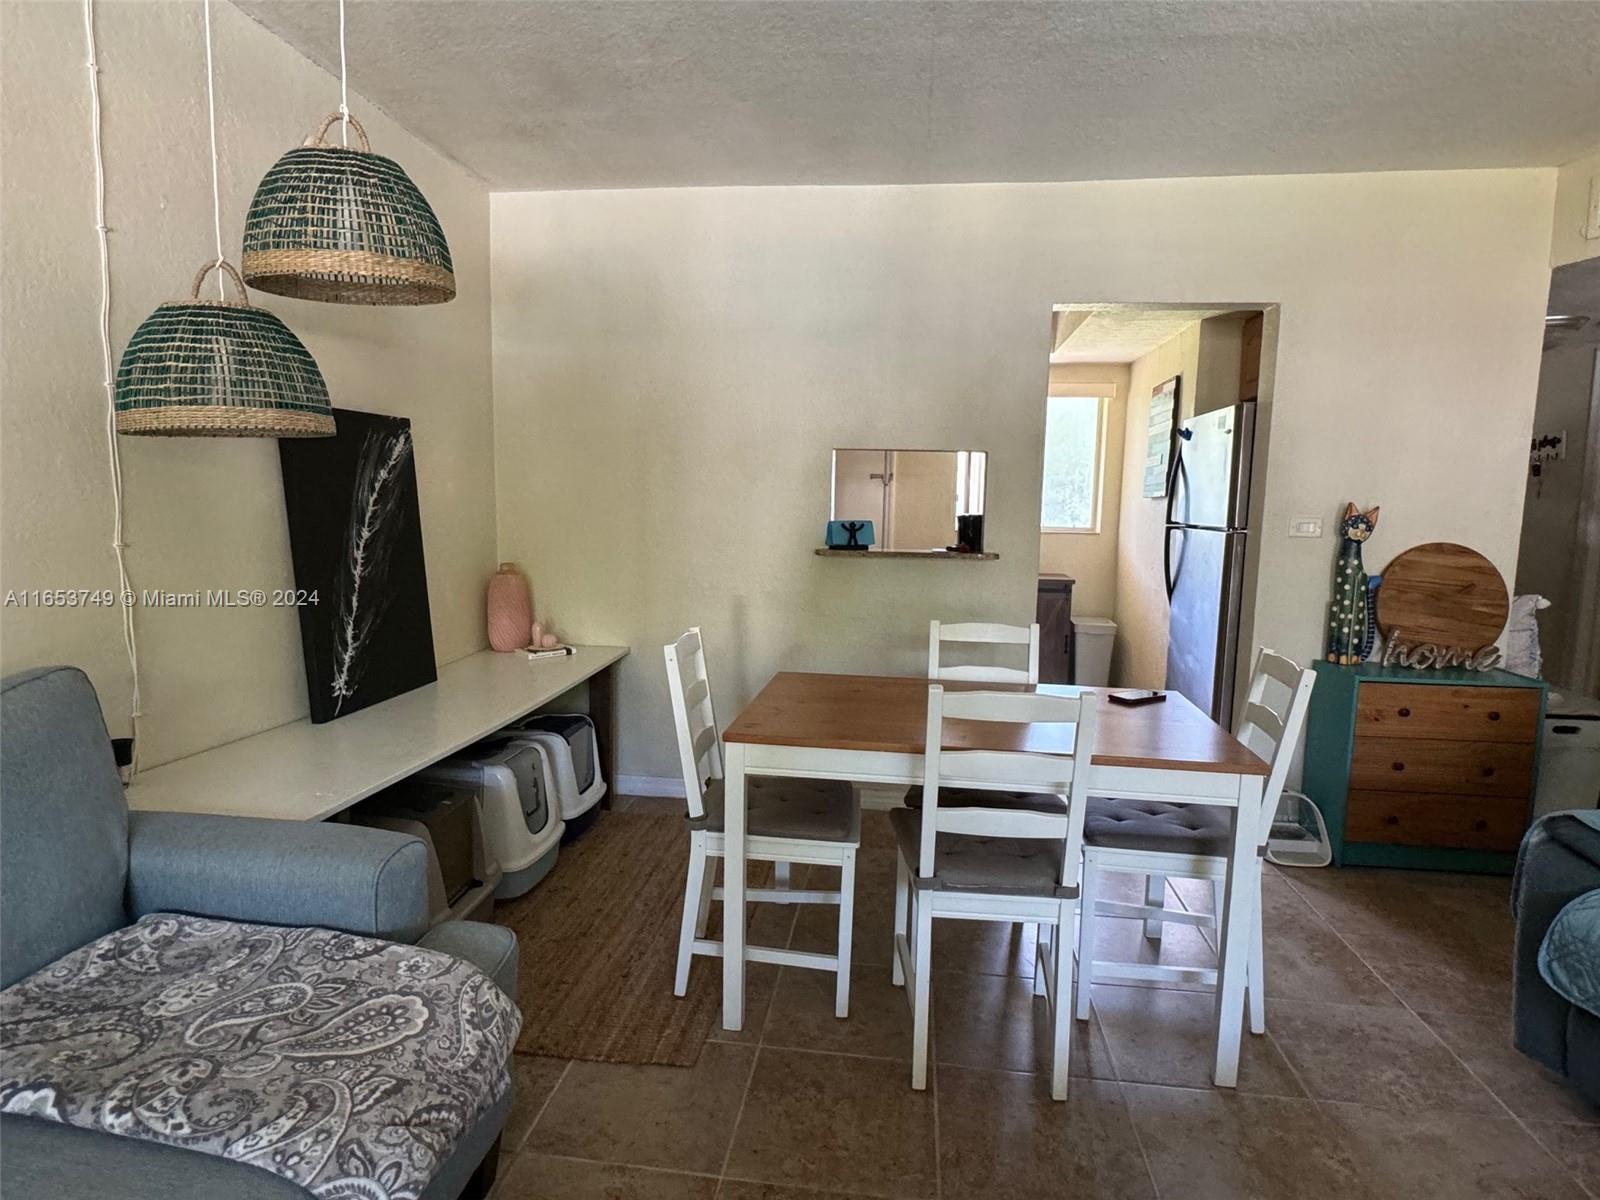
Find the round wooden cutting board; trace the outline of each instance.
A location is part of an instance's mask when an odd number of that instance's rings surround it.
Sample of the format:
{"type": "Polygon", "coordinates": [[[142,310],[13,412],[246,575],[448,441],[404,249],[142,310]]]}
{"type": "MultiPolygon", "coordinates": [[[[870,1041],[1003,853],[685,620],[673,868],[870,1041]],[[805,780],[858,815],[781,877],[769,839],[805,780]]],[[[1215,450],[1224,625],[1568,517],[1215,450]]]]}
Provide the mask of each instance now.
{"type": "Polygon", "coordinates": [[[1429,543],[1414,547],[1395,557],[1383,571],[1376,604],[1377,623],[1387,638],[1397,636],[1408,645],[1431,644],[1450,649],[1476,650],[1491,644],[1500,636],[1509,614],[1509,596],[1502,576],[1487,558],[1466,546],[1452,543],[1429,543]]]}

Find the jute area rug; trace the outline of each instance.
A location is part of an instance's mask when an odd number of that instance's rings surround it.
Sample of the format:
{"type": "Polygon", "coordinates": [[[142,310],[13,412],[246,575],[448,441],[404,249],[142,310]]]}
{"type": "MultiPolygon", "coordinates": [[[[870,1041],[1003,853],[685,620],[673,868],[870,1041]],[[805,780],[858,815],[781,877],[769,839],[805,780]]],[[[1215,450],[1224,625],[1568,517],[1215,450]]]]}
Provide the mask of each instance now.
{"type": "Polygon", "coordinates": [[[554,871],[528,894],[498,907],[494,920],[515,930],[519,940],[519,1001],[524,1020],[517,1052],[603,1062],[692,1066],[720,1014],[720,970],[693,970],[687,996],[678,999],[672,991],[682,898],[688,859],[688,837],[682,818],[671,815],[606,812],[582,837],[562,847],[554,871]]]}

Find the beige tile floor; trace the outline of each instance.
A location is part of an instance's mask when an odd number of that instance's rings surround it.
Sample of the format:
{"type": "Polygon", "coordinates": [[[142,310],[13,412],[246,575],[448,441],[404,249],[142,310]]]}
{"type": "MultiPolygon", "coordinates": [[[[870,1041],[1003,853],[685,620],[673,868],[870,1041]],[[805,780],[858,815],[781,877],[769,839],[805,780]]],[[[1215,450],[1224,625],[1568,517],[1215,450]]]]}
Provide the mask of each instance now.
{"type": "MultiPolygon", "coordinates": [[[[1509,1046],[1509,883],[1503,879],[1355,870],[1269,871],[1265,884],[1268,1034],[1247,1039],[1237,1091],[1210,1087],[1211,997],[1175,987],[1096,986],[1093,1022],[1077,1029],[1070,1100],[1049,1101],[1043,1003],[1030,996],[1033,945],[1017,928],[952,923],[936,933],[932,1086],[923,1094],[909,1089],[909,1010],[887,976],[894,862],[882,816],[868,813],[860,862],[850,1019],[833,1018],[831,977],[800,970],[752,969],[747,1030],[726,1037],[717,1029],[693,1069],[517,1058],[517,1095],[493,1200],[683,1199],[788,1200],[834,1196],[961,1198],[1369,1198],[1373,1200],[1600,1197],[1600,1114],[1509,1046]]],[[[1135,921],[1107,921],[1100,953],[1186,963],[1206,961],[1211,949],[1193,927],[1170,926],[1160,945],[1146,941],[1135,921]]],[[[817,910],[768,907],[756,914],[760,938],[802,947],[831,948],[831,921],[817,910]]],[[[1209,908],[1207,888],[1180,883],[1168,901],[1209,908]]],[[[715,960],[698,959],[695,971],[717,971],[715,960]]],[[[640,811],[660,801],[622,801],[640,811]]]]}

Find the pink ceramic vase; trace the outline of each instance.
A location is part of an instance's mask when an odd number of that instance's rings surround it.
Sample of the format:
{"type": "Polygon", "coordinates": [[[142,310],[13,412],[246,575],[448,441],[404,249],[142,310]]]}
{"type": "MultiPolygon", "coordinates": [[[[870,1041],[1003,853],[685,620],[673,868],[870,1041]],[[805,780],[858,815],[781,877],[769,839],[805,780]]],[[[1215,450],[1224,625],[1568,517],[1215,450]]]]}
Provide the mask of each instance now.
{"type": "Polygon", "coordinates": [[[528,580],[514,563],[501,563],[498,570],[489,582],[487,592],[487,622],[490,645],[495,651],[508,652],[528,646],[533,609],[531,589],[528,580]]]}

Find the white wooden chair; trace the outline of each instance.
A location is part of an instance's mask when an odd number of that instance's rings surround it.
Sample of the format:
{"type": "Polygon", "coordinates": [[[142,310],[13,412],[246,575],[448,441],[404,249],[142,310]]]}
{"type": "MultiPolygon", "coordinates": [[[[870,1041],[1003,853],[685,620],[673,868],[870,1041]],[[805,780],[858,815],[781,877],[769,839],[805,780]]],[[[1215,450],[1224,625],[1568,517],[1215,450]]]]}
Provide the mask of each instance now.
{"type": "MultiPolygon", "coordinates": [[[[889,816],[898,844],[893,981],[906,988],[913,1015],[912,1087],[926,1089],[932,956],[932,923],[935,918],[1030,923],[1071,931],[1076,914],[1083,825],[1088,802],[1088,758],[1094,744],[1098,700],[1092,693],[1073,698],[1030,693],[947,690],[935,683],[929,689],[922,809],[894,809],[889,816]],[[1016,724],[1070,724],[1076,726],[1071,756],[1017,751],[941,751],[945,718],[1016,724]],[[1032,808],[942,807],[939,790],[947,784],[967,789],[1010,791],[1022,788],[1053,800],[1053,806],[1032,808]]],[[[1046,968],[1045,994],[1052,1021],[1052,1097],[1066,1099],[1070,1048],[1072,955],[1054,954],[1046,968]]],[[[1070,933],[1055,942],[1070,947],[1070,933]]]]}
{"type": "MultiPolygon", "coordinates": [[[[752,945],[745,950],[747,960],[836,972],[836,1016],[847,1017],[856,857],[860,838],[860,812],[853,785],[843,781],[754,776],[747,779],[746,853],[749,860],[774,862],[778,887],[746,889],[748,900],[838,905],[839,913],[837,953],[831,955],[752,945]],[[840,868],[839,891],[796,890],[787,886],[790,863],[834,865],[840,868]]],[[[686,993],[692,955],[721,956],[722,942],[705,937],[711,903],[724,897],[723,888],[715,886],[718,859],[725,856],[723,793],[723,752],[715,718],[703,644],[698,626],[663,648],[689,818],[690,848],[674,992],[679,997],[686,993]]]]}
{"type": "MultiPolygon", "coordinates": [[[[1222,807],[1096,798],[1089,805],[1084,834],[1084,880],[1079,932],[1076,1016],[1088,1020],[1093,981],[1171,981],[1216,984],[1216,968],[1094,960],[1098,917],[1143,918],[1147,935],[1158,937],[1162,921],[1219,929],[1225,902],[1224,887],[1231,847],[1230,816],[1222,807]],[[1190,913],[1163,907],[1166,876],[1212,880],[1213,913],[1190,913]],[[1146,904],[1125,904],[1100,899],[1108,870],[1147,874],[1146,904]]],[[[1265,648],[1260,652],[1236,736],[1269,765],[1260,821],[1260,844],[1264,849],[1309,703],[1316,674],[1265,648]],[[1281,697],[1269,704],[1268,691],[1277,690],[1281,697]]],[[[1249,919],[1252,923],[1247,973],[1248,1010],[1251,1032],[1265,1032],[1264,975],[1259,864],[1255,864],[1249,919]]]]}
{"type": "Polygon", "coordinates": [[[1031,684],[1038,684],[1040,625],[1020,626],[979,622],[947,624],[935,620],[930,622],[928,665],[927,671],[929,679],[1031,684]],[[1027,647],[1027,665],[1025,669],[991,665],[946,665],[942,662],[941,649],[944,643],[959,644],[1019,645],[1027,647]]]}

